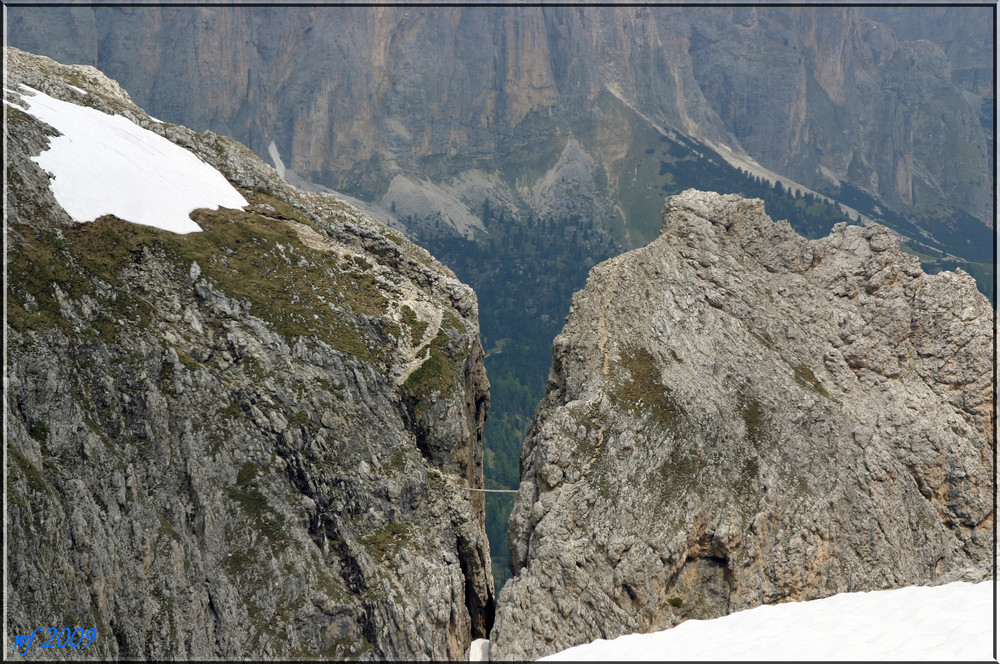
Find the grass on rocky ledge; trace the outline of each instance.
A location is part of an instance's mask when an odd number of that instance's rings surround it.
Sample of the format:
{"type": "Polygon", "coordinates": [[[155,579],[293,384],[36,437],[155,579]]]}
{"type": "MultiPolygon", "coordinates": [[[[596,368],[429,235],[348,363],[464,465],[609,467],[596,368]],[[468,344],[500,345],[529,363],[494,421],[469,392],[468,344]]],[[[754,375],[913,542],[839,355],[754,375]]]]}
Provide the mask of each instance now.
{"type": "Polygon", "coordinates": [[[649,351],[643,348],[630,348],[620,351],[620,365],[628,371],[629,376],[612,387],[610,395],[615,405],[638,416],[646,415],[653,421],[675,436],[685,419],[683,409],[673,395],[671,388],[662,382],[657,361],[649,351]]]}
{"type": "Polygon", "coordinates": [[[236,483],[226,489],[227,495],[240,506],[248,519],[248,523],[269,540],[271,546],[281,550],[285,549],[290,538],[284,527],[282,518],[269,505],[266,497],[258,486],[257,479],[260,474],[260,469],[251,462],[245,462],[238,473],[236,483]]]}
{"type": "Polygon", "coordinates": [[[423,422],[432,403],[432,395],[436,392],[442,397],[448,396],[455,388],[459,375],[452,358],[448,351],[450,340],[446,332],[441,330],[425,350],[429,355],[418,368],[411,373],[404,383],[405,390],[414,401],[414,415],[419,422],[423,422]]]}
{"type": "Polygon", "coordinates": [[[158,302],[157,285],[147,283],[141,267],[151,259],[159,260],[171,279],[181,281],[187,278],[192,262],[197,262],[204,277],[224,294],[248,304],[250,314],[272,324],[275,330],[291,341],[298,336],[312,336],[365,361],[380,363],[388,361],[390,338],[400,335],[399,327],[385,320],[386,299],[370,269],[371,264],[306,246],[283,219],[313,226],[300,212],[284,201],[262,194],[254,194],[246,210],[198,210],[191,214],[204,232],[180,235],[106,216],[95,221],[56,231],[15,227],[20,237],[9,252],[9,322],[20,331],[58,327],[69,333],[73,326],[62,313],[56,297],[56,285],[75,304],[88,294],[98,305],[88,321],[90,334],[111,342],[125,321],[145,329],[158,302]]]}
{"type": "Polygon", "coordinates": [[[382,529],[361,539],[361,543],[365,546],[376,560],[383,563],[393,560],[403,546],[410,540],[412,527],[406,524],[397,522],[390,522],[382,529]]]}

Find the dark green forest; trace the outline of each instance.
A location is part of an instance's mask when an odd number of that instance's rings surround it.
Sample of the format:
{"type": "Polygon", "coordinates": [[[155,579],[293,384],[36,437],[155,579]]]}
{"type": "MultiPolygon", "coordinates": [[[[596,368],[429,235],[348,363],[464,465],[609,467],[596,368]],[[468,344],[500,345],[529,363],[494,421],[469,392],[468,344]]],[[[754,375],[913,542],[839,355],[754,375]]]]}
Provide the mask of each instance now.
{"type": "MultiPolygon", "coordinates": [[[[602,231],[580,227],[578,220],[529,219],[514,221],[503,211],[492,211],[487,204],[480,213],[489,237],[476,241],[446,235],[436,222],[422,223],[415,238],[476,291],[479,300],[481,332],[491,390],[491,408],[485,426],[485,472],[487,489],[517,489],[519,482],[519,452],[536,406],[543,394],[551,356],[551,342],[562,328],[572,294],[583,287],[589,269],[599,261],[621,252],[602,231]]],[[[506,526],[514,495],[487,493],[487,529],[497,590],[510,576],[506,526]]]]}

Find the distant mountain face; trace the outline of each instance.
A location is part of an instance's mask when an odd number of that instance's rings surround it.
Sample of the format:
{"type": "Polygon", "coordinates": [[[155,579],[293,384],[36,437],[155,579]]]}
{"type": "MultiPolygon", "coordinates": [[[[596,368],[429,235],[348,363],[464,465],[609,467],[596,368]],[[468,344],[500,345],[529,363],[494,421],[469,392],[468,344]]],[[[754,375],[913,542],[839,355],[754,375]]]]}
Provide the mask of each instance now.
{"type": "Polygon", "coordinates": [[[590,197],[591,221],[604,227],[639,223],[630,212],[635,196],[622,181],[643,165],[648,139],[639,124],[694,138],[749,168],[760,166],[820,192],[835,195],[843,181],[927,226],[959,224],[958,217],[992,225],[990,135],[983,122],[993,85],[981,75],[992,63],[990,8],[888,8],[878,11],[846,7],[746,8],[317,7],[313,8],[9,8],[12,43],[63,59],[96,64],[120,80],[136,100],[157,116],[240,138],[260,155],[280,155],[290,179],[300,178],[382,204],[392,218],[425,217],[427,198],[464,234],[483,200],[544,214],[546,206],[590,197]],[[943,45],[916,38],[930,20],[949,26],[955,37],[943,45]],[[569,164],[583,176],[571,183],[558,175],[569,164]],[[601,96],[610,96],[620,108],[610,113],[601,96]],[[635,113],[636,122],[622,121],[621,113],[635,113]]]}
{"type": "Polygon", "coordinates": [[[51,625],[94,627],[98,636],[88,651],[103,659],[328,658],[457,659],[491,627],[494,595],[484,518],[482,436],[489,401],[474,293],[428,253],[332,195],[296,192],[247,149],[233,140],[153,120],[115,84],[91,67],[73,67],[5,48],[6,266],[6,520],[6,648],[14,652],[14,637],[51,625]],[[184,235],[133,221],[202,185],[207,171],[235,196],[183,210],[184,235]],[[88,177],[109,171],[112,142],[117,137],[159,150],[131,152],[119,179],[88,177]],[[79,200],[105,207],[94,220],[76,213],[79,200]],[[92,131],[110,126],[109,135],[79,135],[82,117],[92,131]],[[138,186],[157,194],[139,198],[138,186]],[[93,137],[92,151],[78,149],[93,137]]]}
{"type": "Polygon", "coordinates": [[[976,93],[991,101],[993,89],[993,62],[988,56],[991,51],[993,21],[976,10],[971,15],[945,5],[921,7],[918,11],[900,11],[898,7],[886,6],[868,6],[860,10],[863,16],[879,22],[891,29],[898,40],[905,41],[927,40],[937,45],[945,52],[950,64],[952,80],[962,89],[976,93]]]}
{"type": "Polygon", "coordinates": [[[494,659],[530,660],[580,643],[672,627],[683,620],[711,618],[756,606],[850,592],[987,577],[992,570],[994,525],[993,310],[967,273],[926,274],[882,226],[837,225],[827,237],[808,241],[765,215],[761,201],[690,190],[666,200],[661,235],[649,245],[605,261],[591,270],[586,287],[575,294],[566,325],[554,341],[550,377],[521,452],[521,481],[509,527],[514,578],[501,589],[492,641],[494,659]]]}

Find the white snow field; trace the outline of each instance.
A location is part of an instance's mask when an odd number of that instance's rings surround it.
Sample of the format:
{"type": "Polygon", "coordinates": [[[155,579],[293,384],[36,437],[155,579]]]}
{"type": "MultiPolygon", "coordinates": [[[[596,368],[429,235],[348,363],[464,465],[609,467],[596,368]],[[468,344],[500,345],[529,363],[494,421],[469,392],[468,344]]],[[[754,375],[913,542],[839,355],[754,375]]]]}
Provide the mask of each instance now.
{"type": "Polygon", "coordinates": [[[818,600],[765,605],[710,620],[688,620],[674,628],[650,634],[635,634],[573,647],[539,661],[644,661],[697,660],[720,661],[742,660],[785,661],[848,660],[890,660],[903,661],[934,660],[993,661],[994,586],[991,580],[973,584],[958,582],[935,587],[908,587],[892,590],[841,594],[818,600]]]}
{"type": "Polygon", "coordinates": [[[121,116],[109,115],[94,109],[59,100],[22,84],[22,88],[33,94],[21,94],[21,99],[28,107],[28,113],[56,129],[63,135],[50,139],[50,148],[32,160],[55,177],[49,184],[56,200],[76,222],[90,222],[105,214],[112,214],[121,219],[181,234],[203,230],[188,216],[197,208],[242,208],[249,204],[221,173],[187,150],[121,116]]]}

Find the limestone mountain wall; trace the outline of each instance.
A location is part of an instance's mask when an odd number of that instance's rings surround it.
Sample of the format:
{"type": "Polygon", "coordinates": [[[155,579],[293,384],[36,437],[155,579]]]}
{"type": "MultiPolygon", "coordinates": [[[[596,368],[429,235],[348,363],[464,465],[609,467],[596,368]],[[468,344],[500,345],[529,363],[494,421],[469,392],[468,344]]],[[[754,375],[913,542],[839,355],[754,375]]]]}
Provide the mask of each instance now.
{"type": "MultiPolygon", "coordinates": [[[[593,119],[596,98],[603,90],[612,93],[656,123],[754,160],[773,171],[815,189],[832,189],[840,180],[874,193],[898,211],[925,213],[946,224],[946,210],[961,210],[988,224],[993,224],[989,123],[992,17],[988,7],[892,7],[881,12],[859,7],[433,7],[95,8],[10,8],[12,44],[68,62],[93,64],[115,77],[155,116],[233,136],[264,156],[273,140],[291,174],[373,201],[381,199],[398,173],[440,182],[475,169],[517,168],[521,157],[555,136],[565,137],[572,124],[593,119]]],[[[608,169],[612,197],[616,196],[614,157],[597,155],[608,169]]]]}

